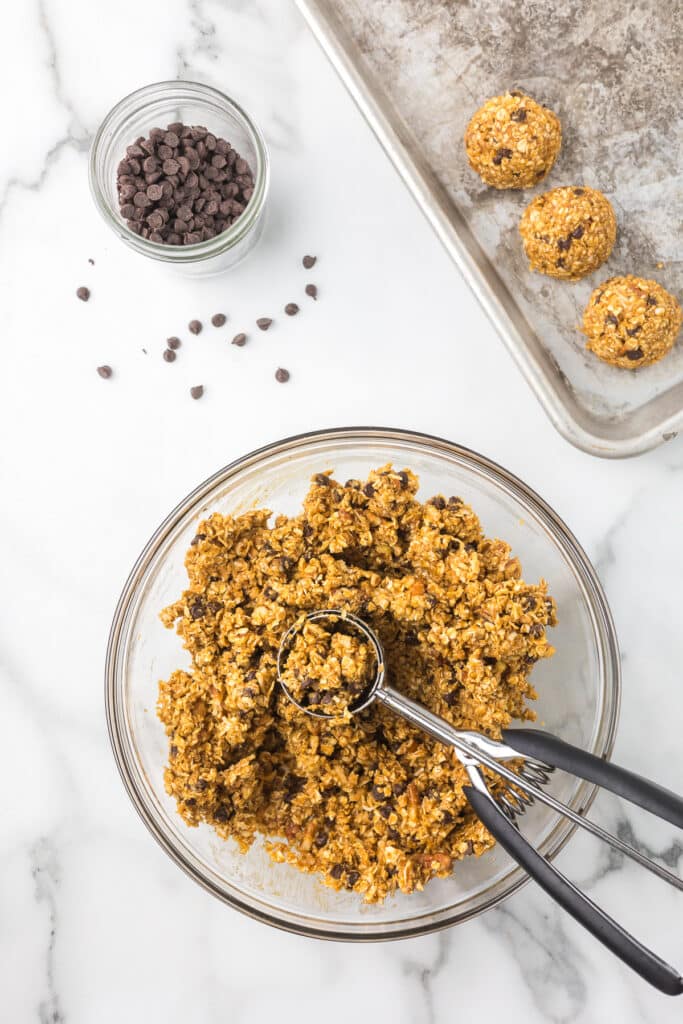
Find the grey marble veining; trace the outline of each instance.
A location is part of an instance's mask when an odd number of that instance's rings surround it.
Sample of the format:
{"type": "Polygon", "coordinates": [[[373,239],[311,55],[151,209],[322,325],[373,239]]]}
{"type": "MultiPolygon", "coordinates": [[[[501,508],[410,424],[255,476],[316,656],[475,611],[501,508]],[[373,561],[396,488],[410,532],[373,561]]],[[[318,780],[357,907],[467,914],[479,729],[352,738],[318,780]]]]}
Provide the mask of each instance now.
{"type": "Polygon", "coordinates": [[[677,388],[683,381],[683,343],[659,365],[633,374],[610,368],[586,352],[577,326],[592,288],[611,275],[628,273],[656,279],[680,297],[683,293],[683,189],[680,171],[683,139],[680,99],[683,83],[680,47],[681,6],[650,0],[634,5],[618,1],[568,0],[560,4],[489,0],[334,0],[332,4],[431,167],[462,213],[508,292],[566,380],[568,388],[591,417],[618,422],[659,395],[677,388]],[[468,165],[462,140],[468,119],[485,99],[517,86],[558,112],[563,126],[563,147],[551,174],[536,189],[504,193],[486,187],[468,165]],[[615,206],[619,228],[617,244],[607,264],[579,284],[557,281],[529,272],[516,226],[524,206],[539,192],[564,184],[586,184],[603,190],[615,206]]]}

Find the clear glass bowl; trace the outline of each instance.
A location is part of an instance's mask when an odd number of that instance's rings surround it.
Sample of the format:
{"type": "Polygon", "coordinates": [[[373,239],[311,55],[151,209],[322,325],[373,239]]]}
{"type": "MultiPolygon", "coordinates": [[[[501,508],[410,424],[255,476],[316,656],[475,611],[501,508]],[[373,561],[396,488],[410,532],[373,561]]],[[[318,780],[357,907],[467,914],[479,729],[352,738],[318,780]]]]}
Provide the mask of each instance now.
{"type": "MultiPolygon", "coordinates": [[[[369,470],[390,462],[419,473],[422,499],[439,492],[459,495],[476,509],[486,534],[506,539],[520,558],[526,580],[546,579],[558,604],[559,626],[551,632],[557,655],[535,666],[533,679],[540,695],[536,705],[539,725],[602,757],[610,756],[618,713],[620,682],[618,648],[611,616],[595,573],[573,535],[549,507],[522,482],[487,459],[447,441],[409,432],[374,428],[352,428],[308,434],[275,443],[224,467],[181,502],[155,532],[132,570],[116,611],[107,652],[106,697],[108,723],[115,756],[126,788],[145,823],[164,849],[189,875],[220,899],[258,919],[299,933],[336,939],[375,940],[414,935],[463,921],[499,903],[522,885],[527,876],[499,848],[457,864],[452,878],[431,881],[422,893],[394,896],[379,906],[365,906],[355,894],[337,893],[289,865],[273,863],[258,843],[244,856],[231,841],[221,841],[210,827],[187,828],[163,788],[163,769],[167,759],[167,739],[155,713],[158,680],[188,662],[177,636],[160,625],[159,611],[178,597],[185,585],[184,556],[201,518],[212,511],[240,513],[258,504],[278,512],[296,513],[313,474],[332,467],[340,478],[363,478],[369,470]]],[[[545,855],[553,857],[573,833],[572,824],[539,806],[526,815],[523,830],[545,855]]],[[[551,791],[583,814],[596,792],[592,786],[564,775],[553,779],[551,791]]]]}
{"type": "Polygon", "coordinates": [[[206,276],[224,271],[244,258],[260,237],[269,185],[269,159],[265,140],[254,122],[236,102],[214,88],[195,82],[169,81],[149,85],[126,96],[104,118],[91,147],[89,166],[90,187],[95,202],[105,221],[128,246],[137,252],[175,267],[187,275],[206,276]],[[150,241],[132,233],[120,215],[116,187],[116,169],[128,146],[155,127],[163,127],[174,122],[204,126],[217,136],[224,137],[249,164],[254,176],[254,192],[243,213],[228,230],[210,240],[193,245],[173,246],[150,241]]]}

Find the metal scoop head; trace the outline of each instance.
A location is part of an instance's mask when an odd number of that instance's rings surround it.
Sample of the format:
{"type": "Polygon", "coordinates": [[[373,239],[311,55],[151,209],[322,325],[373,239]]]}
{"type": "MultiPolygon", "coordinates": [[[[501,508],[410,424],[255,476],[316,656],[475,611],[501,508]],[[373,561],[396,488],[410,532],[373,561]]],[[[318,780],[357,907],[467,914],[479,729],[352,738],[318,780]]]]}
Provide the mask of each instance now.
{"type": "Polygon", "coordinates": [[[349,703],[346,709],[349,714],[356,714],[365,709],[373,702],[379,690],[385,686],[385,662],[383,649],[379,639],[373,630],[363,620],[348,612],[337,609],[323,609],[308,613],[297,620],[283,635],[278,652],[277,663],[278,682],[289,700],[300,710],[311,716],[324,719],[339,718],[339,714],[332,713],[300,703],[287,686],[283,679],[287,659],[294,641],[301,632],[307,622],[319,622],[342,623],[362,637],[370,644],[375,658],[377,668],[374,678],[366,687],[359,697],[349,703]]]}

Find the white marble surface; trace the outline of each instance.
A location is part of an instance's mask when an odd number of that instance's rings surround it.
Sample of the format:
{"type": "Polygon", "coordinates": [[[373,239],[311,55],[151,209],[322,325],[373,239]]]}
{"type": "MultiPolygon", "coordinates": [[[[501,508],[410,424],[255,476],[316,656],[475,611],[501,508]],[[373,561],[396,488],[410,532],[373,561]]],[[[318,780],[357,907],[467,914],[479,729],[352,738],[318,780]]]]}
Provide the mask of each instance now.
{"type": "MultiPolygon", "coordinates": [[[[0,311],[3,319],[0,430],[2,613],[0,620],[0,760],[4,780],[0,837],[0,986],[3,1021],[78,1024],[207,1022],[392,1020],[399,1024],[467,1019],[484,1021],[664,1024],[680,1019],[681,1005],[649,990],[530,886],[485,917],[434,937],[370,947],[318,943],[271,931],[222,906],[184,877],[146,834],[119,782],[105,731],[101,677],[108,627],[120,586],[144,541],[177,499],[217,467],[257,445],[302,429],[365,422],[416,428],[458,440],[500,461],[539,490],[571,525],[598,566],[614,611],[624,654],[624,699],[616,756],[636,769],[683,790],[680,704],[683,450],[679,440],[634,462],[605,463],[575,451],[556,435],[287,0],[206,0],[103,4],[33,0],[4,7],[0,44],[5,126],[0,154],[0,311]],[[202,283],[178,281],[130,254],[98,219],[87,192],[87,145],[106,109],[130,88],[177,74],[211,80],[243,100],[261,121],[273,153],[273,195],[268,231],[257,253],[230,276],[202,283]],[[210,327],[170,366],[162,362],[163,338],[224,308],[235,332],[299,295],[306,278],[298,263],[304,251],[317,252],[320,301],[238,351],[210,327]],[[116,377],[105,383],[94,372],[101,362],[112,363],[116,377]],[[278,364],[293,373],[286,388],[272,380],[278,364]],[[87,306],[73,296],[81,283],[93,289],[87,306]],[[195,382],[208,388],[201,403],[186,394],[195,382]]],[[[682,897],[586,839],[576,837],[560,858],[561,865],[637,934],[683,968],[682,897]]],[[[682,837],[603,797],[591,813],[682,869],[682,837]]]]}

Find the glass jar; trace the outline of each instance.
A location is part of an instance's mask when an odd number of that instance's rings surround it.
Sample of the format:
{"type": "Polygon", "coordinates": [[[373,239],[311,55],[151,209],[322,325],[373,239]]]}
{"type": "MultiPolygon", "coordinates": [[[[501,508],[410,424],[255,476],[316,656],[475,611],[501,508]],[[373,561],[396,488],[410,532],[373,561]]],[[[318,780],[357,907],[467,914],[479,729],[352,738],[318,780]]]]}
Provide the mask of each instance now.
{"type": "Polygon", "coordinates": [[[261,234],[269,184],[269,156],[263,135],[253,121],[236,102],[214,88],[195,82],[169,81],[149,85],[130,94],[113,107],[103,120],[90,149],[89,177],[92,194],[99,211],[112,230],[134,251],[167,264],[188,275],[205,276],[219,273],[235,265],[251,251],[261,234]],[[174,122],[205,126],[216,136],[226,138],[237,152],[247,161],[254,176],[254,193],[242,214],[229,229],[211,239],[190,245],[167,245],[145,239],[131,231],[119,213],[116,179],[117,164],[125,155],[126,147],[155,127],[163,127],[174,122]]]}

